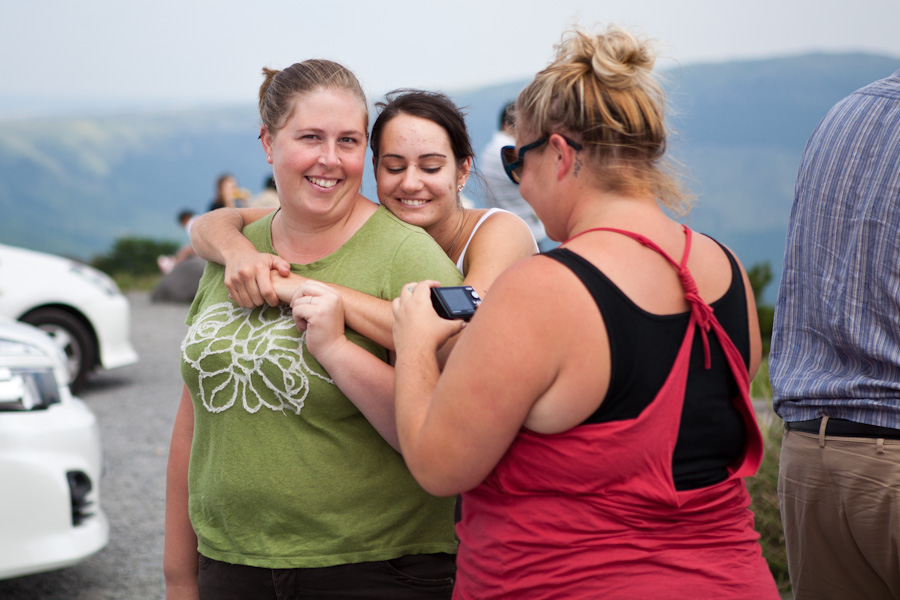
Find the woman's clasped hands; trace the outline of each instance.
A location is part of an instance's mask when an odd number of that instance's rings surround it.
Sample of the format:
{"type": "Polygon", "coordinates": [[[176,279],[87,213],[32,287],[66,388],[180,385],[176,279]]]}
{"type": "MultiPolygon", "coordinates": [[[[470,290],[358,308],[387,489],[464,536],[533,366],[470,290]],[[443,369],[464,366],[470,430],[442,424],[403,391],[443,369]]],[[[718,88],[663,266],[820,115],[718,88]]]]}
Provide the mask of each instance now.
{"type": "Polygon", "coordinates": [[[320,282],[310,280],[296,288],[290,302],[294,321],[298,329],[306,332],[306,346],[321,364],[328,364],[328,356],[339,354],[342,346],[350,342],[345,335],[344,310],[341,295],[335,290],[320,282]]]}
{"type": "Polygon", "coordinates": [[[274,283],[282,279],[287,279],[290,274],[290,263],[277,255],[253,251],[236,254],[225,266],[224,282],[230,297],[238,305],[245,308],[251,308],[265,304],[273,306],[280,304],[279,295],[274,283]]]}

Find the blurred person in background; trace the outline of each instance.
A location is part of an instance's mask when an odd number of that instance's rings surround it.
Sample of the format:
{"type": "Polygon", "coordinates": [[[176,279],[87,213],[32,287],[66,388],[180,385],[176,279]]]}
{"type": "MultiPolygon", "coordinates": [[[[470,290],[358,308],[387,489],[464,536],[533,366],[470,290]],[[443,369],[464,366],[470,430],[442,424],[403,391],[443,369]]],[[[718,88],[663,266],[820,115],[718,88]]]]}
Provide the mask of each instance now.
{"type": "Polygon", "coordinates": [[[227,207],[232,208],[244,207],[250,195],[248,191],[240,188],[236,179],[231,173],[224,173],[217,178],[215,187],[216,194],[209,207],[209,211],[227,207]]]}
{"type": "MultiPolygon", "coordinates": [[[[170,272],[179,264],[183,261],[195,255],[192,245],[188,242],[180,247],[176,254],[159,256],[157,260],[158,265],[162,273],[166,274],[170,272]]],[[[180,212],[177,218],[179,224],[189,236],[192,223],[196,216],[192,210],[186,209],[180,212]]]]}
{"type": "Polygon", "coordinates": [[[277,193],[274,176],[269,176],[265,179],[263,188],[250,202],[248,207],[257,208],[278,208],[280,205],[277,193]]]}

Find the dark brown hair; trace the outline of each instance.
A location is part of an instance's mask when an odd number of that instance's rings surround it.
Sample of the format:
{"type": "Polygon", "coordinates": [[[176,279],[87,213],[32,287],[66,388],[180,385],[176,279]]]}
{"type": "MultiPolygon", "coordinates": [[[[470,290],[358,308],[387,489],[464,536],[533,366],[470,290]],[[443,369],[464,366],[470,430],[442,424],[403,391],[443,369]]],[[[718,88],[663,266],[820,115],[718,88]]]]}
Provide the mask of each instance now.
{"type": "Polygon", "coordinates": [[[380,112],[373,125],[370,140],[376,170],[380,156],[380,142],[383,130],[387,123],[398,115],[403,114],[422,118],[433,122],[441,127],[447,133],[456,162],[459,166],[468,158],[474,158],[474,153],[466,126],[464,113],[445,95],[437,92],[411,89],[402,89],[392,91],[385,95],[385,101],[375,104],[380,112]]]}

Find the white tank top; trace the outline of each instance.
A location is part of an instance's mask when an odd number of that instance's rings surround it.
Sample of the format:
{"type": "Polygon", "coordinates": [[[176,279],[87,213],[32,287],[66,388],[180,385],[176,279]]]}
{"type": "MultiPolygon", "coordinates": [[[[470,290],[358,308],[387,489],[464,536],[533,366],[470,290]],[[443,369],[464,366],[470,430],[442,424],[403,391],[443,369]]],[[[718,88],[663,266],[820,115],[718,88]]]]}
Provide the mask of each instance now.
{"type": "Polygon", "coordinates": [[[469,245],[475,234],[484,221],[485,221],[492,215],[498,212],[510,212],[505,210],[497,208],[490,208],[479,220],[474,227],[458,260],[456,265],[459,271],[465,276],[463,269],[464,259],[469,245]]]}

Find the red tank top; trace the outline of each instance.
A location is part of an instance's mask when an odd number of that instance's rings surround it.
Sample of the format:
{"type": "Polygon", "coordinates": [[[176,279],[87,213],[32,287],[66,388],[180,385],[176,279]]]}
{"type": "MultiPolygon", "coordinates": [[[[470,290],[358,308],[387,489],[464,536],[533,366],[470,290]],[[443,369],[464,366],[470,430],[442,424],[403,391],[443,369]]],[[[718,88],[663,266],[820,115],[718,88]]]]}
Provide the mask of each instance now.
{"type": "Polygon", "coordinates": [[[582,425],[557,435],[543,435],[523,429],[497,467],[479,486],[463,495],[463,517],[457,528],[460,541],[455,599],[475,600],[557,598],[649,599],[704,598],[761,600],[780,598],[761,551],[743,477],[755,474],[762,457],[762,440],[749,398],[749,378],[743,359],[699,293],[687,266],[692,232],[685,226],[686,244],[681,264],[673,260],[652,241],[628,231],[600,228],[626,235],[661,253],[678,271],[692,314],[672,371],[650,405],[635,419],[582,425]],[[674,489],[672,459],[678,431],[692,345],[698,326],[705,348],[708,334],[717,335],[741,394],[732,401],[743,416],[747,431],[745,452],[729,469],[728,479],[712,486],[682,492],[674,489]]]}

